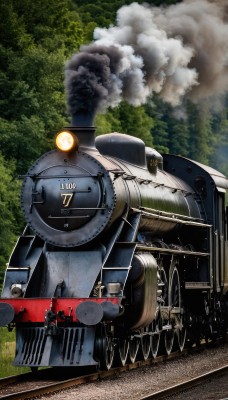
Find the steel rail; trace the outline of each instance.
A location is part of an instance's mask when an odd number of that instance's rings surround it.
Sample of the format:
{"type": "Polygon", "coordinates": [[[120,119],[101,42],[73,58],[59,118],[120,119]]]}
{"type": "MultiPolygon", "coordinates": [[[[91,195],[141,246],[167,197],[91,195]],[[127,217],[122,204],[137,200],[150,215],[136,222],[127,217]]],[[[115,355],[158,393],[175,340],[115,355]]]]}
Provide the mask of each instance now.
{"type": "MultiPolygon", "coordinates": [[[[60,381],[36,388],[9,394],[4,394],[3,397],[0,391],[0,399],[13,400],[23,400],[30,399],[34,397],[48,394],[65,389],[83,384],[92,382],[109,377],[114,376],[119,373],[128,371],[142,367],[174,359],[190,353],[194,352],[194,349],[185,349],[181,352],[174,352],[169,355],[162,355],[155,358],[156,359],[150,358],[146,360],[139,360],[132,364],[127,364],[124,366],[113,368],[107,371],[101,371],[90,374],[77,377],[60,381]]],[[[40,378],[44,378],[44,373],[48,374],[47,370],[38,371],[34,374],[31,372],[23,374],[0,379],[0,389],[2,390],[7,385],[11,383],[18,383],[25,382],[27,379],[30,383],[34,377],[34,381],[39,382],[37,378],[41,375],[40,378]]]]}
{"type": "MultiPolygon", "coordinates": [[[[0,399],[9,400],[26,400],[38,396],[49,394],[72,387],[87,383],[90,383],[108,377],[115,376],[121,372],[125,372],[145,366],[148,366],[181,357],[187,354],[193,354],[194,352],[199,350],[199,348],[192,348],[190,349],[187,348],[182,351],[173,352],[168,355],[162,355],[155,358],[149,358],[146,360],[139,360],[132,364],[127,364],[124,366],[113,368],[107,371],[100,371],[90,374],[76,377],[64,380],[27,390],[3,395],[0,391],[0,399]]],[[[9,383],[19,383],[28,381],[30,382],[34,380],[35,384],[39,384],[39,378],[43,380],[50,377],[47,375],[49,371],[53,370],[48,368],[48,369],[38,371],[34,374],[31,372],[0,379],[0,386],[1,392],[9,383]]],[[[203,343],[200,348],[205,348],[207,344],[203,343]]]]}
{"type": "Polygon", "coordinates": [[[31,376],[32,374],[32,372],[27,372],[29,373],[25,373],[17,375],[10,376],[2,378],[0,378],[0,389],[7,385],[14,383],[21,382],[24,380],[25,380],[31,376]]]}
{"type": "Polygon", "coordinates": [[[225,366],[215,369],[206,373],[190,379],[181,383],[159,391],[150,394],[140,398],[140,400],[154,400],[158,399],[162,400],[164,398],[168,396],[175,395],[187,389],[189,389],[199,385],[206,382],[208,380],[228,371],[228,365],[225,365],[225,366]]]}

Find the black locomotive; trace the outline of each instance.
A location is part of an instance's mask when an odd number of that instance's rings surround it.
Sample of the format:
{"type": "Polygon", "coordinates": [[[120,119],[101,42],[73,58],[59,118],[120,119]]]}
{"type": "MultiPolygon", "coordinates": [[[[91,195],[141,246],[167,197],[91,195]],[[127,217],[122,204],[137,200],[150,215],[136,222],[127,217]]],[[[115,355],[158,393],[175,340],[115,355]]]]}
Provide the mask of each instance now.
{"type": "Polygon", "coordinates": [[[128,359],[132,362],[138,357],[156,357],[160,345],[168,355],[175,348],[182,350],[186,343],[198,343],[202,338],[213,340],[227,332],[228,253],[228,212],[225,206],[225,193],[228,188],[228,181],[225,176],[209,167],[179,156],[161,155],[152,148],[147,148],[141,139],[118,133],[112,133],[95,138],[95,130],[91,125],[87,128],[82,125],[68,128],[57,137],[58,148],[43,155],[30,169],[24,179],[22,191],[22,206],[27,224],[12,253],[6,272],[0,307],[0,326],[16,327],[16,348],[15,365],[36,368],[40,366],[82,366],[95,365],[102,368],[110,368],[115,361],[124,364],[128,359]]]}

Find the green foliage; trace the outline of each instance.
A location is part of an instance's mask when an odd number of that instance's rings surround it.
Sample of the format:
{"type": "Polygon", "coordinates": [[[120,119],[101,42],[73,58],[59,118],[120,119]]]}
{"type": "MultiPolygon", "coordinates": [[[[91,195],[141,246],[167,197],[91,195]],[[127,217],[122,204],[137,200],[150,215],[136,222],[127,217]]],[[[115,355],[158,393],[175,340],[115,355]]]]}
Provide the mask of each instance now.
{"type": "Polygon", "coordinates": [[[154,121],[154,126],[152,130],[152,134],[154,139],[154,144],[157,150],[162,153],[167,153],[178,154],[184,156],[188,156],[189,152],[189,132],[187,122],[186,124],[187,117],[183,111],[183,110],[174,110],[170,105],[163,102],[158,97],[154,96],[153,101],[148,102],[146,107],[147,113],[153,117],[154,121]],[[179,116],[177,117],[177,111],[179,116]]]}
{"type": "Polygon", "coordinates": [[[77,12],[73,8],[72,3],[68,0],[48,0],[39,0],[35,1],[27,0],[22,0],[18,2],[17,0],[11,0],[15,11],[22,20],[25,26],[26,34],[31,35],[34,44],[40,45],[44,48],[48,49],[48,51],[54,51],[60,48],[64,48],[67,55],[69,55],[78,49],[83,40],[83,27],[77,12]]]}
{"type": "Polygon", "coordinates": [[[134,107],[123,101],[117,108],[111,109],[105,114],[101,114],[97,115],[95,122],[97,127],[97,135],[102,134],[110,132],[119,132],[127,134],[141,138],[147,146],[152,146],[152,140],[151,131],[153,124],[153,120],[150,116],[146,114],[144,107],[134,107]]]}
{"type": "Polygon", "coordinates": [[[197,105],[195,105],[190,102],[186,102],[181,107],[174,109],[169,105],[161,101],[158,97],[154,96],[152,100],[146,105],[146,112],[154,119],[154,125],[152,130],[153,142],[156,149],[162,153],[170,153],[184,156],[208,165],[210,165],[224,173],[227,174],[228,165],[227,161],[228,137],[227,133],[228,127],[227,113],[225,109],[219,112],[211,113],[211,107],[207,102],[197,105]]]}
{"type": "Polygon", "coordinates": [[[152,131],[153,141],[154,145],[157,150],[158,151],[162,153],[169,153],[169,131],[168,133],[169,126],[166,120],[166,113],[167,107],[164,103],[159,100],[159,98],[154,97],[152,101],[152,98],[147,104],[145,108],[148,115],[152,117],[154,121],[154,125],[152,131]]]}
{"type": "Polygon", "coordinates": [[[16,345],[15,340],[15,331],[9,332],[7,328],[2,328],[1,326],[0,331],[0,361],[1,359],[0,368],[0,378],[19,374],[27,372],[31,371],[30,370],[30,369],[26,367],[14,367],[13,364],[12,365],[15,355],[15,349],[16,345]]]}
{"type": "Polygon", "coordinates": [[[5,266],[5,262],[6,263],[18,236],[20,229],[22,218],[20,209],[19,204],[19,196],[21,184],[14,176],[15,172],[15,166],[11,163],[6,161],[0,153],[0,174],[1,178],[0,183],[0,207],[1,211],[0,216],[0,244],[1,242],[0,251],[0,283],[2,281],[5,266]]]}
{"type": "Polygon", "coordinates": [[[96,135],[99,135],[108,133],[113,132],[121,132],[121,123],[118,117],[118,114],[117,116],[112,112],[114,111],[110,109],[104,114],[97,114],[95,120],[96,131],[96,135]]]}
{"type": "MultiPolygon", "coordinates": [[[[95,22],[96,26],[103,27],[107,27],[110,25],[115,23],[117,10],[123,6],[131,4],[134,1],[130,0],[97,0],[95,3],[91,0],[72,0],[77,6],[77,10],[79,13],[83,22],[85,25],[91,22],[95,22]]],[[[147,0],[146,3],[156,6],[163,4],[168,4],[166,5],[174,4],[178,2],[178,0],[168,0],[164,1],[158,0],[147,0]]],[[[143,0],[137,0],[137,3],[141,4],[146,2],[143,0]]],[[[88,40],[92,40],[92,37],[89,38],[86,36],[88,40]]]]}
{"type": "Polygon", "coordinates": [[[0,88],[1,92],[0,105],[0,148],[4,156],[8,159],[15,159],[18,173],[24,173],[30,164],[40,155],[49,148],[54,135],[66,122],[66,110],[63,81],[64,63],[71,54],[76,51],[84,40],[83,27],[78,15],[69,0],[51,1],[40,0],[35,2],[31,0],[3,0],[0,4],[0,12],[3,19],[0,30],[0,54],[3,61],[0,67],[0,88]]]}
{"type": "Polygon", "coordinates": [[[210,156],[213,150],[215,138],[212,131],[212,121],[210,111],[206,104],[201,104],[200,108],[192,104],[188,104],[188,110],[190,117],[188,120],[189,128],[191,135],[191,139],[189,145],[189,157],[200,162],[204,164],[208,164],[210,156]]]}
{"type": "MultiPolygon", "coordinates": [[[[14,7],[14,1],[10,0],[2,0],[0,3],[1,20],[0,29],[0,39],[1,47],[6,50],[6,57],[8,52],[8,50],[12,54],[13,51],[19,51],[24,48],[29,46],[32,42],[32,37],[26,31],[25,24],[23,21],[23,17],[18,15],[14,7]]],[[[1,70],[4,66],[4,62],[1,63],[1,70]]],[[[5,69],[7,69],[7,64],[5,64],[5,69]]]]}
{"type": "MultiPolygon", "coordinates": [[[[228,96],[227,98],[224,107],[220,112],[213,115],[212,126],[215,138],[214,143],[214,148],[210,158],[210,162],[214,167],[218,169],[222,172],[228,177],[228,96]]],[[[227,200],[228,202],[228,197],[227,200]]]]}

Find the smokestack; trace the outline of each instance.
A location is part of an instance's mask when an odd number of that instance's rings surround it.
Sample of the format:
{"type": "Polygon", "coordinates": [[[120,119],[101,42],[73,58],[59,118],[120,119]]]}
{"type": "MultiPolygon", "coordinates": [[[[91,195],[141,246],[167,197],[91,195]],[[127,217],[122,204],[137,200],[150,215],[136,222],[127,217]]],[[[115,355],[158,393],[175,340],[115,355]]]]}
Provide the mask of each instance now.
{"type": "Polygon", "coordinates": [[[72,114],[72,126],[66,128],[76,135],[79,141],[79,146],[93,148],[95,148],[95,130],[96,130],[93,124],[94,116],[94,114],[90,112],[87,112],[83,111],[85,112],[75,113],[77,114],[72,114]]]}
{"type": "Polygon", "coordinates": [[[75,127],[93,127],[94,115],[95,114],[88,111],[83,111],[85,112],[75,113],[77,114],[72,114],[72,126],[75,127]]]}

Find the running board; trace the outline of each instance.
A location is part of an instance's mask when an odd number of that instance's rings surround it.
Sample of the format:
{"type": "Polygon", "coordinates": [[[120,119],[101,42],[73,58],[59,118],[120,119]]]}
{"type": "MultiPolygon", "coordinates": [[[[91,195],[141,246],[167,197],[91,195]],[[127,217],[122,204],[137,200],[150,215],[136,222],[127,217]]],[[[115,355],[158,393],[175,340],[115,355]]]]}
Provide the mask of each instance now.
{"type": "Polygon", "coordinates": [[[180,255],[187,256],[185,255],[194,256],[200,256],[205,257],[210,256],[210,253],[203,252],[199,252],[187,250],[172,249],[159,247],[147,246],[139,244],[137,244],[137,250],[149,251],[154,252],[158,252],[164,254],[171,254],[180,255]]]}

